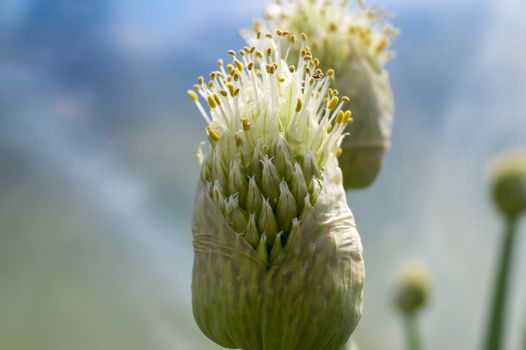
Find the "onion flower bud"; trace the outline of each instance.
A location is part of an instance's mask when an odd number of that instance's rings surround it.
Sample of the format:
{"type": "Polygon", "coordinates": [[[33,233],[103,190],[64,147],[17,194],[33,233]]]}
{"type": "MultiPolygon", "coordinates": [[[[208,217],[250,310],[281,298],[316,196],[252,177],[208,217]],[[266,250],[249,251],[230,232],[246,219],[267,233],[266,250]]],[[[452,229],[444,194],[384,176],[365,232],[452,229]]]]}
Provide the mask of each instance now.
{"type": "Polygon", "coordinates": [[[281,32],[277,34],[260,34],[254,45],[237,52],[229,50],[233,62],[218,61],[219,69],[211,73],[209,83],[202,76],[188,93],[207,121],[208,150],[197,152],[201,165],[192,223],[194,258],[192,292],[194,318],[204,334],[222,347],[252,350],[337,349],[345,343],[356,326],[361,314],[364,274],[361,243],[352,214],[347,204],[336,156],[350,116],[329,86],[329,81],[316,66],[314,57],[301,40],[281,32]],[[302,47],[296,65],[289,65],[284,58],[294,44],[302,47]]]}
{"type": "MultiPolygon", "coordinates": [[[[395,55],[387,49],[391,38],[397,35],[397,30],[389,25],[385,24],[384,15],[378,10],[363,6],[360,0],[349,12],[348,0],[267,0],[267,22],[254,21],[254,29],[241,31],[247,42],[252,43],[257,33],[264,29],[283,29],[296,35],[308,36],[308,44],[314,55],[320,58],[321,68],[326,69],[335,88],[352,101],[354,122],[345,129],[352,135],[343,141],[339,163],[343,173],[343,182],[346,189],[366,188],[372,184],[380,172],[385,154],[390,145],[394,108],[393,96],[385,64],[395,55]]],[[[301,53],[293,50],[289,57],[293,61],[301,53]]]]}
{"type": "Polygon", "coordinates": [[[395,301],[398,309],[403,315],[412,315],[424,307],[428,301],[431,290],[431,283],[428,270],[420,265],[408,265],[402,272],[400,279],[395,301]]]}
{"type": "Polygon", "coordinates": [[[492,195],[495,204],[501,213],[507,217],[512,217],[521,215],[526,213],[526,152],[512,152],[503,155],[495,159],[491,166],[492,195]]]}

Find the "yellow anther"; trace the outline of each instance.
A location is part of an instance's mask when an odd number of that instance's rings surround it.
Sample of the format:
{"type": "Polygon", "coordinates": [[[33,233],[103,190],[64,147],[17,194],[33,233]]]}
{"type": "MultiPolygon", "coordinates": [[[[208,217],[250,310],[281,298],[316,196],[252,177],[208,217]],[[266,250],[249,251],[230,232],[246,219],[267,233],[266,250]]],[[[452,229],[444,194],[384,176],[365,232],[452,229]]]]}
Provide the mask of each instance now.
{"type": "Polygon", "coordinates": [[[351,123],[353,121],[352,116],[352,112],[349,110],[347,110],[344,114],[343,123],[351,123]]]}
{"type": "Polygon", "coordinates": [[[240,131],[239,131],[234,134],[236,144],[238,147],[242,145],[243,143],[243,139],[240,131]]]}
{"type": "Polygon", "coordinates": [[[340,147],[339,146],[336,150],[335,155],[336,153],[336,157],[340,157],[342,155],[343,151],[344,150],[340,147]]]}
{"type": "Polygon", "coordinates": [[[338,28],[337,24],[335,22],[331,22],[328,27],[328,30],[331,32],[336,32],[338,28]]]}
{"type": "Polygon", "coordinates": [[[228,64],[227,67],[228,72],[231,74],[232,74],[232,73],[235,69],[233,64],[228,64]]]}
{"type": "Polygon", "coordinates": [[[246,118],[241,118],[242,126],[243,124],[243,129],[246,131],[250,130],[250,125],[251,127],[250,121],[246,118]]]}
{"type": "Polygon", "coordinates": [[[200,89],[200,85],[198,84],[194,84],[193,87],[194,89],[199,90],[200,89]]]}
{"type": "Polygon", "coordinates": [[[295,35],[291,34],[289,37],[290,42],[293,44],[296,42],[296,38],[295,35]]]}
{"type": "Polygon", "coordinates": [[[378,43],[376,47],[376,49],[377,53],[381,53],[383,51],[387,48],[388,42],[386,39],[381,39],[378,43]]]}
{"type": "Polygon", "coordinates": [[[305,41],[307,40],[307,34],[303,32],[302,31],[301,36],[302,40],[305,41]]]}
{"type": "Polygon", "coordinates": [[[222,59],[218,59],[217,62],[218,66],[223,66],[224,62],[222,59]]]}
{"type": "Polygon", "coordinates": [[[245,55],[245,51],[241,50],[238,51],[239,55],[244,57],[245,55]]]}
{"type": "Polygon", "coordinates": [[[198,83],[200,84],[204,84],[204,80],[205,81],[203,76],[199,76],[198,79],[198,83]]]}
{"type": "Polygon", "coordinates": [[[238,81],[239,77],[239,75],[236,71],[233,75],[233,77],[234,81],[238,81]]]}
{"type": "Polygon", "coordinates": [[[332,69],[327,70],[326,74],[330,77],[332,77],[336,74],[335,73],[334,69],[330,68],[332,69]]]}
{"type": "Polygon", "coordinates": [[[342,124],[344,121],[345,114],[344,112],[340,110],[337,114],[336,121],[337,124],[342,124]]]}
{"type": "Polygon", "coordinates": [[[213,96],[214,95],[209,95],[207,98],[208,103],[210,108],[213,109],[215,109],[217,107],[216,102],[213,96]]]}
{"type": "Polygon", "coordinates": [[[222,89],[218,92],[223,96],[226,97],[228,96],[228,92],[226,90],[222,89]]]}
{"type": "Polygon", "coordinates": [[[342,99],[342,100],[344,103],[348,103],[350,100],[351,99],[347,96],[343,96],[342,99]]]}
{"type": "Polygon", "coordinates": [[[266,36],[266,38],[272,39],[273,37],[271,33],[268,33],[264,36],[266,36]]]}
{"type": "Polygon", "coordinates": [[[281,83],[285,82],[285,78],[284,78],[280,76],[278,76],[278,81],[281,83]]]}
{"type": "Polygon", "coordinates": [[[301,110],[302,106],[303,103],[301,99],[298,98],[297,103],[295,110],[297,112],[299,112],[301,110]]]}
{"type": "Polygon", "coordinates": [[[237,53],[233,50],[228,50],[228,54],[232,56],[235,56],[236,54],[237,53]]]}
{"type": "Polygon", "coordinates": [[[215,85],[214,81],[209,81],[208,86],[209,88],[213,88],[215,85]]]}
{"type": "Polygon", "coordinates": [[[233,61],[236,66],[240,72],[241,71],[242,71],[244,66],[241,61],[240,61],[236,59],[233,60],[235,61],[233,61]]]}
{"type": "Polygon", "coordinates": [[[262,57],[263,59],[263,53],[261,51],[257,50],[256,52],[255,50],[255,56],[261,59],[262,57]]]}
{"type": "Polygon", "coordinates": [[[255,63],[251,62],[247,65],[247,68],[250,72],[254,66],[254,64],[255,63]]]}
{"type": "Polygon", "coordinates": [[[218,133],[210,126],[208,126],[207,129],[207,133],[210,140],[216,142],[220,140],[220,137],[218,133]]]}
{"type": "Polygon", "coordinates": [[[295,73],[296,69],[294,65],[290,65],[289,68],[290,73],[295,73]]]}
{"type": "Polygon", "coordinates": [[[231,96],[234,96],[235,88],[233,84],[229,83],[227,83],[227,86],[229,90],[231,96]]]}
{"type": "Polygon", "coordinates": [[[256,37],[257,35],[257,39],[261,39],[262,35],[263,35],[261,31],[258,31],[256,37]]]}
{"type": "Polygon", "coordinates": [[[234,96],[237,96],[239,94],[240,90],[239,88],[236,88],[234,92],[234,96]]]}
{"type": "Polygon", "coordinates": [[[319,66],[320,64],[320,60],[318,58],[314,58],[313,60],[313,64],[316,66],[319,66]]]}
{"type": "Polygon", "coordinates": [[[262,23],[260,21],[256,20],[254,20],[252,24],[253,26],[254,31],[259,33],[260,32],[262,27],[262,23]]]}
{"type": "Polygon", "coordinates": [[[188,89],[187,94],[192,100],[192,101],[196,102],[198,100],[198,96],[194,91],[190,90],[189,91],[188,89]]]}
{"type": "Polygon", "coordinates": [[[267,56],[271,56],[273,51],[272,48],[269,47],[266,52],[267,56]]]}
{"type": "Polygon", "coordinates": [[[221,106],[221,100],[219,96],[218,97],[217,93],[214,93],[213,96],[215,103],[216,101],[217,106],[221,106]]]}
{"type": "Polygon", "coordinates": [[[333,96],[329,101],[327,104],[327,109],[331,110],[335,110],[334,109],[338,103],[339,100],[337,96],[333,96]]]}

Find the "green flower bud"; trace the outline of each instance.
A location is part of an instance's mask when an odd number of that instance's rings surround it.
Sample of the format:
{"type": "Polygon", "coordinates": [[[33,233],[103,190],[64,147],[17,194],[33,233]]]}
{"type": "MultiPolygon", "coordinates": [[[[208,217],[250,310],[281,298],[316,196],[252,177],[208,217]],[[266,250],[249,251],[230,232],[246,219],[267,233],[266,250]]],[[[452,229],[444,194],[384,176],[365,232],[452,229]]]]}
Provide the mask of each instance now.
{"type": "Polygon", "coordinates": [[[396,295],[396,305],[399,311],[405,315],[409,315],[413,314],[425,306],[428,301],[431,289],[431,285],[429,273],[425,268],[419,265],[409,265],[402,271],[396,295]]]}
{"type": "Polygon", "coordinates": [[[526,152],[513,152],[502,155],[494,160],[491,166],[491,189],[494,202],[497,207],[502,214],[508,217],[512,217],[524,214],[526,211],[526,152]]]}
{"type": "Polygon", "coordinates": [[[263,165],[262,178],[262,192],[265,197],[270,199],[274,203],[276,202],[279,196],[279,184],[281,181],[277,168],[270,160],[266,154],[261,161],[263,165]]]}
{"type": "MultiPolygon", "coordinates": [[[[241,31],[249,44],[253,43],[258,33],[268,28],[288,31],[297,37],[304,36],[314,55],[321,58],[321,68],[326,69],[332,68],[326,72],[333,82],[332,98],[337,97],[338,90],[344,103],[350,98],[352,102],[353,118],[348,118],[347,131],[351,136],[342,142],[339,163],[343,173],[344,188],[365,188],[372,184],[381,170],[385,153],[390,144],[394,107],[392,92],[385,64],[395,56],[388,49],[391,38],[398,34],[396,29],[385,23],[382,13],[375,9],[365,7],[360,4],[351,6],[350,12],[348,1],[332,0],[269,0],[266,9],[268,14],[266,22],[254,21],[254,29],[241,31]]],[[[302,54],[301,50],[291,50],[289,57],[290,61],[294,61],[302,54]]],[[[336,110],[341,107],[338,99],[332,99],[330,107],[336,110]]]]}
{"type": "Polygon", "coordinates": [[[260,191],[254,176],[249,178],[248,194],[247,192],[246,204],[247,210],[251,213],[258,213],[260,212],[263,200],[263,196],[260,191]]]}
{"type": "Polygon", "coordinates": [[[292,194],[289,189],[286,181],[282,181],[279,186],[280,190],[280,195],[277,206],[277,218],[279,223],[279,227],[285,232],[289,232],[292,225],[292,219],[296,217],[298,213],[297,210],[296,200],[292,194]]]}
{"type": "Polygon", "coordinates": [[[228,186],[230,195],[237,194],[239,198],[239,201],[243,203],[246,202],[247,193],[248,189],[248,184],[247,180],[243,175],[241,171],[240,165],[241,161],[239,159],[232,161],[230,168],[228,180],[228,186]]]}
{"type": "Polygon", "coordinates": [[[348,339],[361,315],[364,274],[361,243],[351,211],[348,207],[336,156],[346,126],[339,109],[333,109],[327,95],[330,78],[320,76],[311,53],[306,47],[295,68],[283,60],[292,38],[281,34],[276,39],[269,35],[263,35],[255,47],[245,48],[239,56],[233,52],[233,62],[212,73],[210,84],[199,79],[198,90],[188,92],[208,123],[209,150],[200,157],[202,169],[198,185],[192,227],[195,254],[192,287],[192,301],[195,320],[204,334],[223,347],[253,350],[339,349],[348,339]],[[209,110],[205,111],[198,96],[208,102],[209,110]]]}

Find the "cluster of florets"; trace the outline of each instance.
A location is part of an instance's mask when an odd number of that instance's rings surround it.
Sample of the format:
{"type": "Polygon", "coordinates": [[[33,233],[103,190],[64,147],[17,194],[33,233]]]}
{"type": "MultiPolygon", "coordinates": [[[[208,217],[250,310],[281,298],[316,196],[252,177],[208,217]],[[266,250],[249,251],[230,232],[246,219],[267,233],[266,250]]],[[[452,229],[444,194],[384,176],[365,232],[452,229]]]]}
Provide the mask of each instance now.
{"type": "Polygon", "coordinates": [[[218,60],[219,70],[212,72],[208,84],[202,76],[188,93],[208,123],[207,131],[210,147],[206,155],[200,154],[202,165],[201,180],[206,183],[209,194],[233,230],[243,236],[265,261],[270,263],[279,254],[302,219],[302,213],[314,205],[321,190],[323,168],[330,153],[338,154],[346,125],[352,121],[351,112],[342,108],[350,99],[346,97],[339,98],[337,90],[329,88],[329,81],[334,75],[333,69],[326,72],[319,68],[319,60],[312,55],[311,50],[304,42],[306,37],[297,38],[288,32],[278,31],[274,34],[258,32],[255,45],[236,52],[231,50],[232,62],[227,64],[222,60],[218,60]],[[296,65],[287,65],[286,57],[292,49],[299,51],[296,65]],[[199,95],[208,104],[209,112],[200,104],[199,95]]]}

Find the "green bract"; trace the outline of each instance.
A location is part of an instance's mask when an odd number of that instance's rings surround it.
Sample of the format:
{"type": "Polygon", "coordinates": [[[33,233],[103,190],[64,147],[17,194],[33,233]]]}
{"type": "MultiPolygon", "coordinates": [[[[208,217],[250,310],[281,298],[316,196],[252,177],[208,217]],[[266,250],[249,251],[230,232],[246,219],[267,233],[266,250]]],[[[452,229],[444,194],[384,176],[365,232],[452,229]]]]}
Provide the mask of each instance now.
{"type": "MultiPolygon", "coordinates": [[[[365,188],[372,184],[381,170],[384,155],[390,144],[394,107],[393,98],[388,74],[384,66],[387,61],[393,57],[393,53],[387,50],[389,38],[397,34],[397,30],[390,26],[383,24],[383,15],[378,11],[358,5],[349,12],[348,1],[336,0],[267,0],[267,19],[265,23],[255,22],[253,30],[247,30],[242,33],[249,43],[253,42],[256,33],[266,28],[286,30],[298,35],[305,33],[308,38],[308,43],[314,55],[320,58],[322,69],[334,68],[335,76],[332,86],[351,99],[355,122],[348,126],[347,130],[352,136],[343,140],[342,147],[343,151],[339,161],[343,174],[345,188],[365,188]]],[[[289,59],[294,61],[300,52],[292,50],[289,59]]]]}
{"type": "Polygon", "coordinates": [[[246,48],[238,53],[231,51],[232,63],[225,65],[220,59],[218,71],[212,73],[208,85],[200,78],[195,91],[188,91],[208,122],[209,149],[206,155],[200,154],[202,172],[199,180],[193,219],[193,242],[195,254],[192,288],[193,311],[196,322],[208,337],[223,347],[253,350],[337,349],[346,342],[360,318],[364,275],[361,243],[352,214],[346,203],[341,174],[336,157],[350,113],[342,110],[343,105],[329,88],[329,81],[317,67],[310,51],[303,46],[296,66],[288,66],[283,57],[296,38],[280,31],[279,36],[261,35],[254,47],[246,48]],[[200,105],[198,94],[208,103],[209,113],[200,105]]]}

